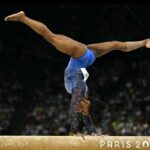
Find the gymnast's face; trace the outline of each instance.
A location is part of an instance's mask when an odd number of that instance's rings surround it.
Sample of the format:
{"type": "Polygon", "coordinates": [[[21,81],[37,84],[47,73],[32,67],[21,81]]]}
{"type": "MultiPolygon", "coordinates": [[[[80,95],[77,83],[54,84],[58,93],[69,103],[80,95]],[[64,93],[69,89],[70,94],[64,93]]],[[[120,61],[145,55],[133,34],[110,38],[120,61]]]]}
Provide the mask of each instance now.
{"type": "Polygon", "coordinates": [[[81,112],[85,114],[88,114],[89,113],[89,109],[91,102],[90,103],[89,98],[85,97],[83,97],[81,101],[79,103],[77,107],[77,111],[81,112]]]}

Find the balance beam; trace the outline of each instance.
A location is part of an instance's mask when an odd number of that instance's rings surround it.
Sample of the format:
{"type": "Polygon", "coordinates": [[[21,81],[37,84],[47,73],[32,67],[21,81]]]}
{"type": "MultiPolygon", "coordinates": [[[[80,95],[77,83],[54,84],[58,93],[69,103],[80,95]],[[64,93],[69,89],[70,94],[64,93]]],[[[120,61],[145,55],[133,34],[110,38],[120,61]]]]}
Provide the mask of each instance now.
{"type": "Polygon", "coordinates": [[[150,137],[148,136],[85,136],[85,140],[81,137],[77,136],[0,136],[0,150],[128,150],[130,149],[135,150],[139,149],[140,150],[150,150],[150,137]]]}

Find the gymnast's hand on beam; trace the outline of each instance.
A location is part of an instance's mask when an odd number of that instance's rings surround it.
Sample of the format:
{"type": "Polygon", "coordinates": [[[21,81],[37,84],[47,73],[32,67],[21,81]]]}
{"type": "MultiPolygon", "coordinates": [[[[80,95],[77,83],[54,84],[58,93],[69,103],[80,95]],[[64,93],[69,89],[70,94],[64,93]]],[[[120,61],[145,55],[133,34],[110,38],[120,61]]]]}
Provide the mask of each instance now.
{"type": "Polygon", "coordinates": [[[73,135],[82,137],[83,140],[85,140],[85,134],[78,132],[77,133],[73,135]]]}

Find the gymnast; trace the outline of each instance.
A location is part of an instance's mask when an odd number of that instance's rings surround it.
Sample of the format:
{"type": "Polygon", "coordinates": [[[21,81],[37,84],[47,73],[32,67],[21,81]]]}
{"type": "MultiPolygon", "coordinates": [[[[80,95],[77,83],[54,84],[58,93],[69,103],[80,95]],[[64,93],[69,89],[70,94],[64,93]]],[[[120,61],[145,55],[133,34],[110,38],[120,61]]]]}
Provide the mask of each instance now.
{"type": "Polygon", "coordinates": [[[119,41],[108,41],[106,42],[89,44],[87,45],[73,39],[64,35],[60,34],[53,33],[51,30],[49,30],[47,26],[41,22],[32,19],[26,16],[27,15],[23,12],[25,11],[20,11],[20,12],[10,15],[5,18],[5,21],[17,21],[23,23],[28,26],[34,31],[43,37],[46,41],[54,46],[58,51],[68,55],[70,56],[70,59],[68,64],[64,72],[64,84],[66,89],[68,93],[72,95],[70,105],[69,116],[69,120],[72,134],[73,133],[74,134],[80,133],[79,129],[81,125],[81,121],[85,125],[87,132],[90,136],[94,131],[93,121],[89,112],[90,105],[89,92],[86,82],[89,76],[89,74],[86,69],[87,68],[93,64],[96,59],[114,50],[118,50],[124,52],[128,52],[144,47],[150,48],[150,39],[146,39],[139,41],[129,41],[125,42],[119,41]]]}

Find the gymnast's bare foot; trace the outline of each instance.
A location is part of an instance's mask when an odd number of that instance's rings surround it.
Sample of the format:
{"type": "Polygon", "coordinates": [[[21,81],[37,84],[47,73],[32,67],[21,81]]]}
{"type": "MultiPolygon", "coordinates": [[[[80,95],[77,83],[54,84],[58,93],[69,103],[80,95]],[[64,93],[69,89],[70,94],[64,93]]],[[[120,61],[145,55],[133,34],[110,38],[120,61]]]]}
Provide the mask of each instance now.
{"type": "Polygon", "coordinates": [[[25,14],[24,11],[21,11],[19,12],[8,16],[3,20],[8,21],[20,21],[24,16],[25,18],[25,14]]]}
{"type": "Polygon", "coordinates": [[[148,48],[150,48],[150,39],[147,39],[146,42],[145,46],[148,48]]]}

